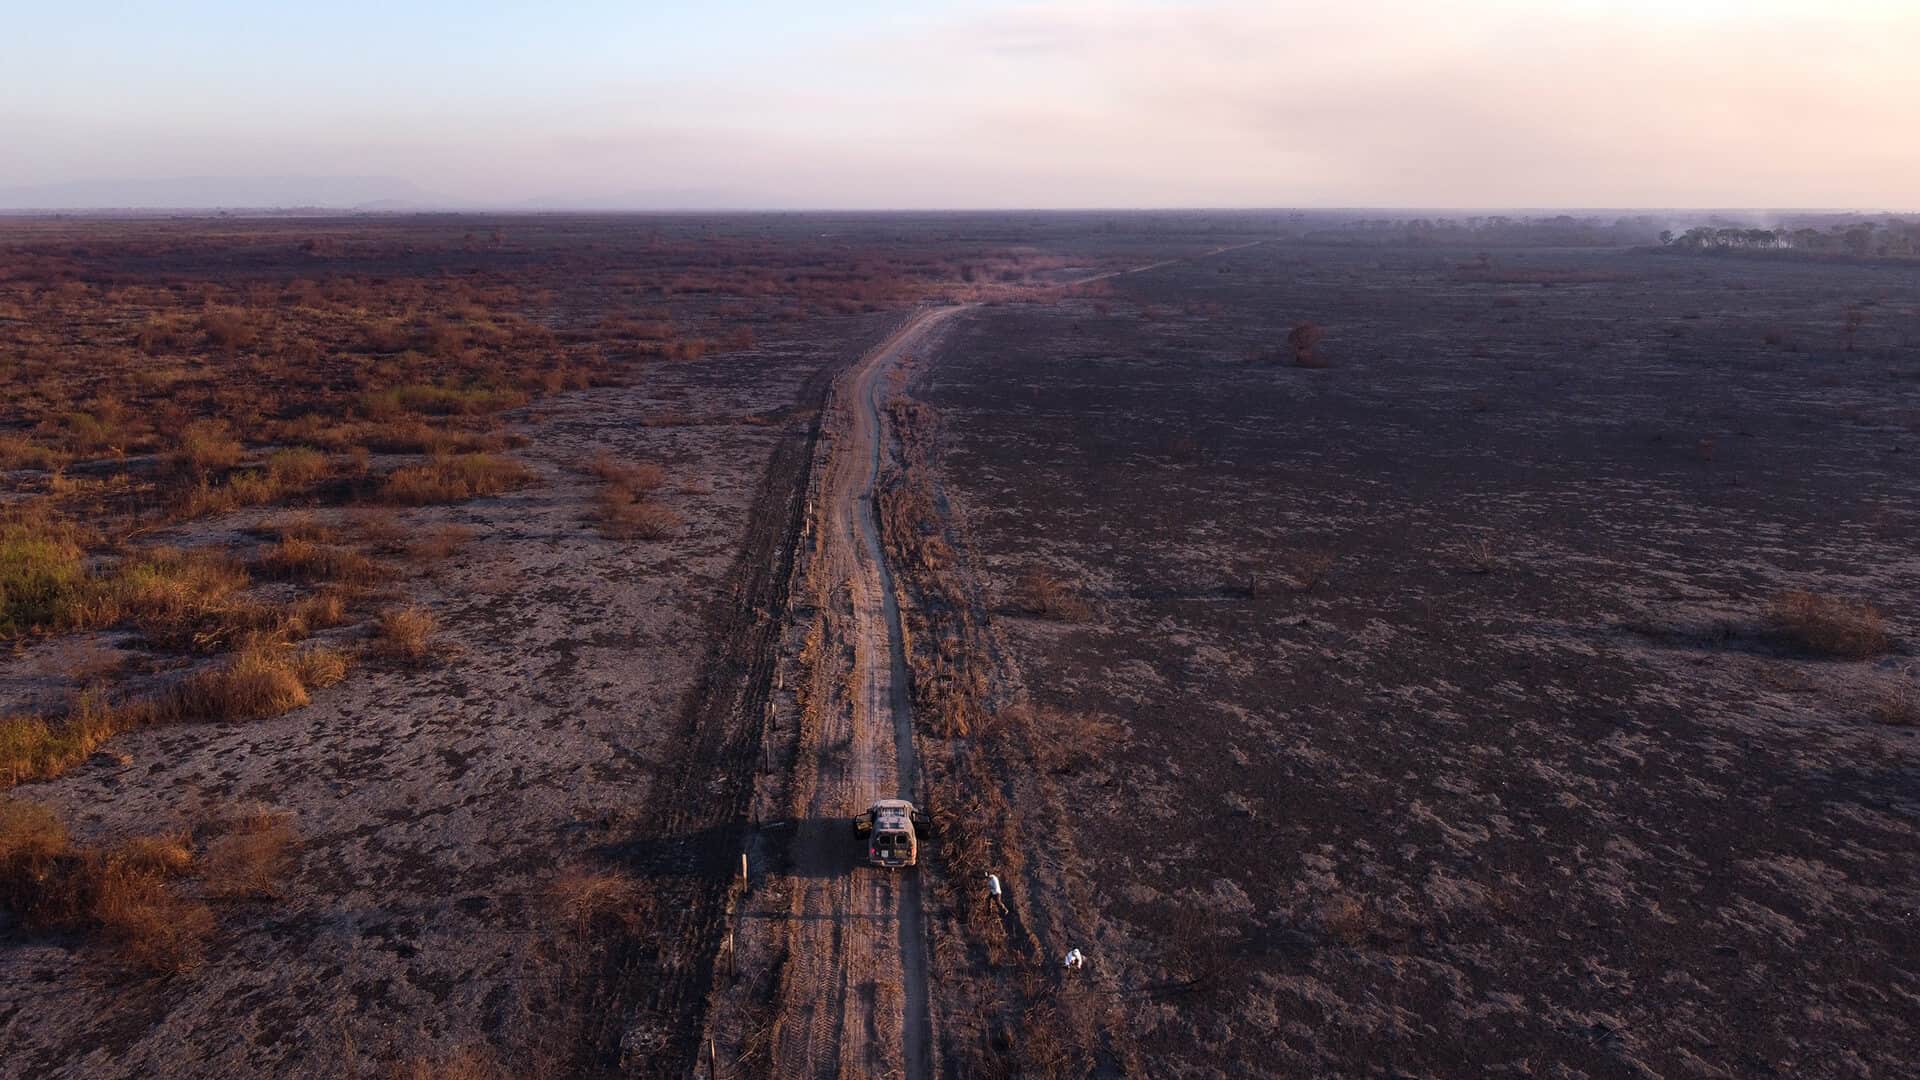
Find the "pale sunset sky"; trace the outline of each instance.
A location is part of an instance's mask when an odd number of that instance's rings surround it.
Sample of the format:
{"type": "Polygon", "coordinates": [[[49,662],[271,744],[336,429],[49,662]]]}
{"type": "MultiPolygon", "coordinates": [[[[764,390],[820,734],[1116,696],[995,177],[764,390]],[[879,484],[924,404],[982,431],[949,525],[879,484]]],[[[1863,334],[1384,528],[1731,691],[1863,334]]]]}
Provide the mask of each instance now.
{"type": "Polygon", "coordinates": [[[8,0],[0,31],[0,205],[84,205],[212,205],[262,179],[345,203],[392,197],[426,205],[581,208],[1265,207],[1790,207],[1915,209],[1920,186],[1920,0],[1457,0],[1018,2],[995,0],[584,2],[49,3],[8,0]]]}

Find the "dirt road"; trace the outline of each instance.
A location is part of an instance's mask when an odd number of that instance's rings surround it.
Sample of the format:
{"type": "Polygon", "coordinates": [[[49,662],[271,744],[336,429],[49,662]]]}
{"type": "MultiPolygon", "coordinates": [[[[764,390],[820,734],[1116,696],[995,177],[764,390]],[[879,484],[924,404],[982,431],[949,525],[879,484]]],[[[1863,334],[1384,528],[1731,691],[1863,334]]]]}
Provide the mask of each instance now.
{"type": "MultiPolygon", "coordinates": [[[[935,1013],[929,1008],[928,943],[920,870],[884,871],[865,867],[850,819],[877,798],[895,796],[925,803],[916,768],[907,648],[893,575],[883,551],[874,499],[889,441],[882,410],[894,370],[909,355],[927,353],[950,320],[973,305],[955,305],[920,311],[844,373],[832,391],[808,507],[811,529],[800,553],[780,668],[782,687],[768,715],[767,775],[755,800],[755,818],[764,823],[749,855],[760,869],[735,916],[734,956],[707,1028],[725,1060],[753,1075],[929,1077],[935,1057],[935,1013]]],[[[1152,269],[1157,263],[1082,279],[1086,281],[1152,269]]]]}
{"type": "Polygon", "coordinates": [[[836,389],[828,426],[833,436],[816,498],[816,547],[809,575],[820,604],[815,696],[794,784],[803,795],[783,879],[770,882],[765,892],[784,901],[783,911],[765,913],[785,922],[784,965],[776,998],[777,1032],[770,1050],[777,1075],[928,1075],[931,1058],[926,943],[918,871],[878,871],[861,866],[850,819],[877,797],[917,798],[905,643],[891,574],[882,555],[873,498],[883,452],[880,400],[888,372],[961,307],[921,312],[850,370],[836,389]]]}

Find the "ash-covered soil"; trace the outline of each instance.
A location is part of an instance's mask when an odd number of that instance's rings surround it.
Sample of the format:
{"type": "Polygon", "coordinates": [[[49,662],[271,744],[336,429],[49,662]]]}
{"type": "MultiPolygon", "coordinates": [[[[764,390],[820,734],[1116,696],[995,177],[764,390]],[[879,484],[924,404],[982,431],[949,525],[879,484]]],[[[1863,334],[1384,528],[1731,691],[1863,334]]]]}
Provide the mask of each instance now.
{"type": "Polygon", "coordinates": [[[1036,702],[1118,720],[1124,745],[1063,775],[1095,908],[1077,913],[1089,980],[1140,1037],[1157,1075],[1909,1075],[1920,1044],[1920,730],[1874,722],[1872,705],[1920,676],[1920,272],[1902,267],[1564,251],[1475,253],[1270,245],[1118,279],[1112,301],[979,310],[960,321],[914,391],[941,415],[940,479],[991,589],[1009,598],[1021,573],[1044,566],[1079,584],[1093,611],[1084,623],[1033,618],[1001,602],[994,623],[1036,702]],[[1762,619],[1770,596],[1798,587],[1871,602],[1886,615],[1892,651],[1863,661],[1812,658],[1782,643],[1762,619]],[[1283,340],[1301,320],[1327,327],[1318,370],[1291,364],[1283,340]],[[1853,349],[1845,348],[1847,308],[1863,311],[1853,349]]]}
{"type": "MultiPolygon", "coordinates": [[[[672,767],[682,706],[696,683],[776,441],[793,437],[786,415],[815,371],[866,348],[891,316],[869,315],[796,324],[749,352],[650,367],[632,386],[571,392],[543,400],[516,420],[535,481],[516,493],[453,507],[401,511],[401,522],[414,534],[455,523],[473,534],[457,554],[392,587],[396,600],[424,605],[440,620],[436,654],[422,669],[371,662],[308,706],[259,723],[186,725],[131,733],[56,781],[19,786],[14,794],[53,807],[87,843],[190,825],[207,814],[256,805],[286,816],[298,838],[291,872],[268,899],[218,904],[219,933],[204,964],[168,979],[130,977],[85,941],[29,936],[0,949],[0,1074],[11,1076],[360,1075],[475,1049],[517,1071],[541,1063],[562,1070],[582,1027],[602,1021],[572,1014],[569,997],[593,976],[569,954],[571,936],[553,889],[569,872],[622,869],[618,846],[643,828],[634,818],[660,772],[672,767]],[[668,473],[661,499],[687,522],[670,540],[608,539],[593,521],[598,482],[577,467],[603,450],[619,461],[659,463],[668,473]]],[[[251,514],[156,539],[247,550],[251,514]]],[[[37,670],[71,671],[72,658],[26,654],[9,660],[6,684],[23,698],[36,691],[37,670]]],[[[316,520],[350,526],[355,511],[319,509],[316,520]]]]}

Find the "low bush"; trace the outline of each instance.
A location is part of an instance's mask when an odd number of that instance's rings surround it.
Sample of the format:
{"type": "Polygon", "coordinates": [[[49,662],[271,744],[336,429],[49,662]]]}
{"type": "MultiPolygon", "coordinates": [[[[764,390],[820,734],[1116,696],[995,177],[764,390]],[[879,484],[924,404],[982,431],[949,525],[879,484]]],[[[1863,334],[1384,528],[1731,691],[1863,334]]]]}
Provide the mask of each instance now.
{"type": "Polygon", "coordinates": [[[474,453],[439,457],[424,465],[402,467],[390,472],[382,483],[379,494],[383,501],[405,505],[427,505],[458,502],[473,498],[499,494],[527,482],[532,474],[519,462],[493,455],[474,453]]]}
{"type": "Polygon", "coordinates": [[[263,573],[279,578],[308,581],[322,581],[347,584],[368,584],[382,577],[379,565],[365,554],[352,549],[295,538],[287,538],[269,546],[259,558],[258,565],[263,573]]]}
{"type": "Polygon", "coordinates": [[[1920,726],[1920,692],[1908,678],[1903,678],[1898,681],[1888,683],[1877,692],[1869,704],[1869,714],[1876,722],[1887,725],[1907,727],[1920,726]]]}
{"type": "Polygon", "coordinates": [[[11,637],[36,628],[68,619],[85,579],[81,548],[69,531],[36,523],[20,522],[0,525],[0,637],[11,637]]]}
{"type": "Polygon", "coordinates": [[[1883,614],[1869,604],[1797,589],[1781,591],[1770,600],[1766,613],[1767,621],[1782,639],[1802,651],[1818,656],[1847,659],[1864,659],[1885,653],[1890,645],[1883,614]]]}
{"type": "Polygon", "coordinates": [[[603,449],[590,461],[581,467],[583,471],[604,481],[611,486],[617,486],[636,496],[650,494],[664,487],[667,477],[665,470],[657,464],[622,462],[603,449]]]}
{"type": "Polygon", "coordinates": [[[225,422],[218,420],[197,420],[189,423],[182,429],[174,457],[181,469],[201,474],[231,468],[238,464],[244,453],[241,443],[231,435],[225,422]]]}
{"type": "Polygon", "coordinates": [[[1321,900],[1316,913],[1317,922],[1324,933],[1350,946],[1361,944],[1378,926],[1379,920],[1373,908],[1363,899],[1347,893],[1338,893],[1321,900]]]}
{"type": "Polygon", "coordinates": [[[1018,609],[1030,615],[1070,622],[1087,621],[1092,615],[1092,608],[1064,578],[1050,571],[1035,568],[1024,573],[1013,584],[1012,601],[1018,609]]]}
{"type": "Polygon", "coordinates": [[[259,330],[247,312],[235,308],[209,307],[201,314],[200,327],[210,345],[223,351],[230,352],[245,348],[255,343],[259,337],[259,330]]]}
{"type": "Polygon", "coordinates": [[[377,654],[390,659],[417,664],[430,656],[433,650],[433,637],[437,629],[437,621],[431,613],[420,607],[392,608],[381,613],[376,620],[374,628],[375,637],[373,648],[377,654]]]}
{"type": "Polygon", "coordinates": [[[264,521],[255,532],[279,540],[295,539],[317,543],[330,543],[336,541],[337,531],[308,512],[295,512],[264,521]]]}
{"type": "Polygon", "coordinates": [[[9,799],[0,801],[0,904],[32,931],[97,931],[128,962],[147,971],[173,973],[192,967],[201,957],[215,921],[206,905],[182,898],[168,885],[191,868],[194,858],[185,838],[167,834],[136,838],[109,850],[75,845],[63,824],[45,807],[9,799]]]}
{"type": "Polygon", "coordinates": [[[1296,366],[1306,368],[1323,368],[1328,366],[1318,354],[1318,348],[1326,333],[1325,328],[1310,322],[1303,322],[1294,325],[1290,328],[1286,339],[1292,362],[1296,366]]]}
{"type": "Polygon", "coordinates": [[[519,390],[494,387],[455,388],[422,384],[409,384],[366,393],[361,400],[361,409],[368,416],[379,420],[409,414],[448,416],[453,415],[477,415],[510,409],[526,404],[527,395],[519,390]]]}
{"type": "Polygon", "coordinates": [[[665,504],[642,497],[619,485],[609,485],[598,498],[598,517],[604,533],[610,537],[649,540],[665,539],[678,533],[686,522],[682,515],[665,504]]]}
{"type": "Polygon", "coordinates": [[[177,705],[181,717],[225,721],[260,719],[277,715],[308,703],[310,699],[298,665],[287,649],[263,645],[245,648],[217,666],[190,677],[179,687],[177,705]]]}
{"type": "Polygon", "coordinates": [[[259,899],[276,896],[289,867],[296,835],[287,816],[262,807],[208,822],[201,866],[208,894],[223,899],[259,899]]]}
{"type": "Polygon", "coordinates": [[[279,487],[293,489],[308,487],[325,478],[330,470],[326,456],[314,448],[301,446],[279,450],[270,455],[267,462],[268,475],[279,487]]]}
{"type": "Polygon", "coordinates": [[[472,529],[456,524],[448,524],[416,534],[407,540],[402,547],[402,551],[408,558],[421,562],[436,562],[450,557],[458,552],[473,536],[472,529]]]}

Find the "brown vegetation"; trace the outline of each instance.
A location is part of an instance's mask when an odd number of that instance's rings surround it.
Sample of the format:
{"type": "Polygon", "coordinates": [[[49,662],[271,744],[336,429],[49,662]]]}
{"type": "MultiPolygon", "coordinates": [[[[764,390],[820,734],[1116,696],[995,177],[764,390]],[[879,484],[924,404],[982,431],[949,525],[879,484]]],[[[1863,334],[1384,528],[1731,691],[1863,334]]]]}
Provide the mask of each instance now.
{"type": "Polygon", "coordinates": [[[207,837],[200,862],[209,896],[225,899],[262,899],[277,896],[290,865],[296,838],[289,816],[256,806],[227,818],[217,818],[203,827],[207,837]]]}
{"type": "Polygon", "coordinates": [[[1325,328],[1312,322],[1302,322],[1292,325],[1287,336],[1287,345],[1293,364],[1298,367],[1309,368],[1322,368],[1328,366],[1320,357],[1317,350],[1326,333],[1325,328]]]}
{"type": "Polygon", "coordinates": [[[352,549],[290,537],[268,547],[259,558],[258,567],[270,576],[303,581],[316,581],[360,585],[376,581],[381,575],[379,566],[368,556],[352,549]]]}
{"type": "Polygon", "coordinates": [[[185,837],[165,834],[135,838],[111,849],[77,846],[57,818],[46,807],[0,798],[0,904],[31,931],[96,931],[126,963],[158,974],[183,971],[198,963],[215,922],[206,904],[182,898],[171,884],[190,869],[195,860],[185,837]]]}
{"type": "Polygon", "coordinates": [[[1034,616],[1071,622],[1084,622],[1092,617],[1092,607],[1063,577],[1049,570],[1037,568],[1028,570],[1019,577],[1013,587],[1012,602],[1021,611],[1034,616]]]}
{"type": "Polygon", "coordinates": [[[1020,752],[1037,768],[1054,773],[1067,772],[1087,761],[1103,758],[1124,743],[1124,732],[1112,719],[1095,713],[1023,704],[1003,709],[995,714],[987,732],[989,737],[1006,738],[1018,734],[1020,752]]]}
{"type": "Polygon", "coordinates": [[[575,870],[562,875],[554,884],[551,897],[556,915],[577,942],[594,940],[612,926],[624,932],[630,932],[649,923],[652,917],[652,907],[647,894],[632,877],[617,872],[575,870]]]}
{"type": "Polygon", "coordinates": [[[1337,556],[1326,552],[1305,551],[1288,554],[1279,559],[1281,574],[1285,587],[1294,592],[1309,592],[1319,585],[1337,562],[1337,556]]]}
{"type": "Polygon", "coordinates": [[[603,451],[581,467],[583,471],[604,481],[604,486],[597,498],[597,516],[604,533],[611,538],[653,540],[674,536],[685,524],[685,517],[657,498],[666,481],[666,472],[657,464],[620,462],[603,451]]]}
{"type": "Polygon", "coordinates": [[[497,495],[527,482],[532,475],[524,466],[510,459],[482,453],[464,453],[437,458],[424,465],[402,467],[391,472],[381,484],[380,495],[383,501],[407,505],[424,505],[459,502],[478,497],[497,495]]]}
{"type": "Polygon", "coordinates": [[[1766,613],[1767,620],[1779,637],[1800,650],[1816,656],[1846,659],[1862,659],[1882,654],[1890,647],[1884,615],[1872,605],[1800,589],[1779,592],[1769,602],[1766,613]]]}
{"type": "Polygon", "coordinates": [[[375,621],[373,650],[380,656],[405,663],[419,663],[431,656],[433,649],[432,639],[438,627],[437,620],[430,612],[418,607],[393,608],[382,612],[375,621]]]}
{"type": "Polygon", "coordinates": [[[1337,893],[1323,899],[1318,906],[1317,921],[1326,934],[1350,946],[1359,945],[1378,927],[1378,917],[1373,907],[1361,898],[1349,893],[1337,893]]]}
{"type": "Polygon", "coordinates": [[[63,716],[14,715],[0,718],[0,775],[10,784],[56,776],[93,753],[107,738],[138,727],[196,721],[235,721],[268,718],[309,703],[310,691],[333,685],[345,677],[351,662],[338,650],[322,647],[300,650],[265,640],[246,645],[232,656],[199,670],[159,693],[115,702],[100,688],[81,693],[63,716]]]}
{"type": "Polygon", "coordinates": [[[1920,726],[1920,694],[1910,676],[1900,676],[1882,686],[1873,696],[1868,707],[1869,716],[1879,723],[1891,726],[1909,727],[1920,726]]]}
{"type": "Polygon", "coordinates": [[[386,1073],[390,1080],[504,1080],[513,1074],[500,1066],[493,1055],[485,1051],[472,1048],[463,1048],[445,1054],[417,1056],[392,1066],[386,1073]]]}

